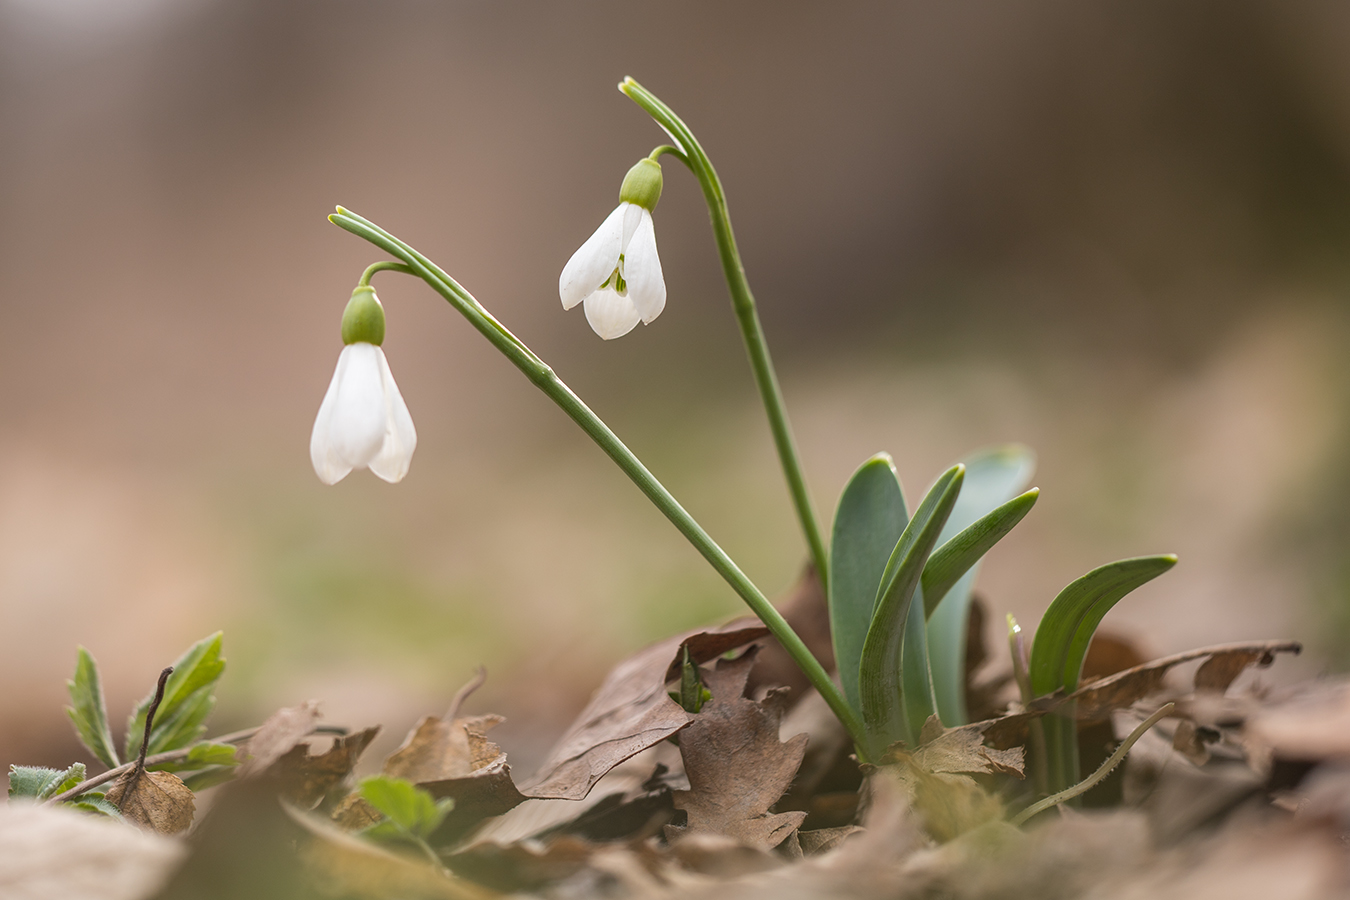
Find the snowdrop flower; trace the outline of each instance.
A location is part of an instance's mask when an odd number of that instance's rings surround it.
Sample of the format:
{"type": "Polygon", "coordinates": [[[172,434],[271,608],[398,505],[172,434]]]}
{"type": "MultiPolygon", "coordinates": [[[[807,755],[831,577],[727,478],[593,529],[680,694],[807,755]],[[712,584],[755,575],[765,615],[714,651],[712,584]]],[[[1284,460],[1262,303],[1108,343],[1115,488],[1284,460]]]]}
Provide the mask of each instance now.
{"type": "Polygon", "coordinates": [[[654,159],[642,160],[629,171],[621,187],[619,205],[569,260],[559,278],[559,293],[565,310],[583,302],[586,317],[593,330],[604,339],[614,339],[631,331],[639,321],[649,325],[665,306],[666,290],[657,249],[651,213],[659,199],[662,189],[661,167],[654,159]]]}
{"type": "Polygon", "coordinates": [[[395,383],[381,346],[385,330],[384,311],[372,287],[362,284],[353,293],[342,320],[343,348],[332,380],[316,417],[311,439],[311,460],[318,476],[325,484],[335,484],[354,469],[367,467],[386,482],[398,482],[406,475],[416,443],[416,433],[409,411],[395,383]]]}

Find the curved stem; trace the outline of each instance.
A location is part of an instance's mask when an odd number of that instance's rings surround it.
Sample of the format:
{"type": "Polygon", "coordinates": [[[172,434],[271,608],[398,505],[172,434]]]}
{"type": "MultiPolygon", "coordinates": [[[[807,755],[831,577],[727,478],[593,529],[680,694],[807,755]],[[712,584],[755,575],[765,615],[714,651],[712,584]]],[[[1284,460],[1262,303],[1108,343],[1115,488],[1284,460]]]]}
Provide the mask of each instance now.
{"type": "Polygon", "coordinates": [[[452,305],[462,315],[576,423],[608,455],[729,584],[762,621],[828,703],[859,748],[865,747],[863,725],[819,662],[766,597],[645,466],[591,409],[534,353],[491,316],[462,286],[418,251],[367,220],[340,207],[330,221],[406,262],[410,269],[452,305]]]}
{"type": "Polygon", "coordinates": [[[682,160],[699,181],[708,206],[718,250],[733,306],[770,425],[779,456],[800,523],[823,587],[828,588],[828,557],[805,480],[787,415],[785,405],[753,298],[737,248],[721,183],[707,156],[690,130],[665,104],[631,78],[626,78],[619,86],[620,90],[650,115],[681,147],[668,150],[682,160]]]}
{"type": "Polygon", "coordinates": [[[397,271],[406,274],[416,274],[405,264],[393,261],[381,261],[372,264],[363,272],[358,282],[358,287],[364,287],[369,286],[373,275],[380,271],[397,271]]]}

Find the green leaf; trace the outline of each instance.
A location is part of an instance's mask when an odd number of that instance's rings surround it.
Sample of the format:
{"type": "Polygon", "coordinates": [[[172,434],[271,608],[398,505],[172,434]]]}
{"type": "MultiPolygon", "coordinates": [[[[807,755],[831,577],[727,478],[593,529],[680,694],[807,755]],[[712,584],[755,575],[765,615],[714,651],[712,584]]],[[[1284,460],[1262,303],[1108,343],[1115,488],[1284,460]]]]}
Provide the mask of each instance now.
{"type": "Polygon", "coordinates": [[[60,770],[43,767],[10,766],[8,796],[12,798],[19,797],[29,797],[41,800],[57,795],[74,787],[86,778],[86,768],[83,763],[76,763],[66,769],[60,770]]]}
{"type": "Polygon", "coordinates": [[[828,598],[832,637],[837,665],[846,699],[855,710],[861,711],[858,683],[859,661],[876,604],[886,564],[906,525],[907,515],[902,491],[890,456],[883,453],[871,458],[856,471],[844,489],[836,510],[833,527],[828,598]]]}
{"type": "Polygon", "coordinates": [[[118,819],[122,818],[120,810],[116,806],[105,799],[105,794],[89,792],[63,804],[83,811],[118,819]]]}
{"type": "Polygon", "coordinates": [[[1032,508],[1039,497],[1039,489],[1033,488],[998,507],[949,539],[935,550],[924,570],[922,582],[925,593],[925,614],[930,617],[955,585],[968,573],[995,544],[1010,532],[1032,508]]]}
{"type": "MultiPolygon", "coordinates": [[[[215,704],[212,689],[225,669],[225,661],[221,656],[222,632],[217,632],[193,645],[173,664],[174,670],[166,683],[164,696],[157,713],[147,752],[151,754],[182,748],[196,740],[202,732],[200,725],[215,704]]],[[[124,754],[130,759],[138,755],[144,732],[146,714],[155,697],[153,689],[138,705],[128,721],[124,754]]]]}
{"type": "Polygon", "coordinates": [[[859,671],[859,693],[865,726],[872,744],[868,751],[877,755],[888,745],[906,737],[905,715],[903,706],[901,669],[903,640],[911,605],[918,588],[923,568],[958,497],[964,474],[964,467],[958,464],[940,477],[919,506],[900,537],[886,566],[878,601],[864,644],[859,671]]]}
{"type": "Polygon", "coordinates": [[[915,589],[915,596],[910,606],[903,638],[901,656],[902,701],[905,724],[905,740],[910,747],[916,747],[923,727],[930,717],[938,712],[934,691],[921,586],[915,589]]]}
{"type": "Polygon", "coordinates": [[[97,664],[91,654],[83,647],[77,649],[77,664],[73,680],[68,680],[67,685],[73,706],[65,708],[81,741],[98,759],[110,768],[118,766],[120,761],[116,753],[108,722],[97,664]]]}
{"type": "Polygon", "coordinates": [[[405,779],[380,775],[363,779],[359,786],[360,795],[393,823],[411,835],[424,839],[433,833],[453,806],[453,801],[448,798],[438,802],[427,792],[405,779]]]}
{"type": "Polygon", "coordinates": [[[239,748],[233,744],[213,742],[202,742],[190,748],[186,757],[180,760],[148,766],[148,770],[173,772],[188,771],[217,766],[232,767],[239,765],[236,755],[239,748]]]}
{"type": "Polygon", "coordinates": [[[1126,595],[1174,566],[1177,560],[1173,554],[1125,559],[1095,569],[1065,587],[1051,604],[1037,629],[1030,654],[1029,673],[1033,694],[1040,697],[1060,689],[1072,691],[1077,688],[1083,661],[1093,634],[1107,612],[1126,595]]]}
{"type": "Polygon", "coordinates": [[[189,775],[182,779],[185,785],[194,792],[198,792],[232,780],[235,776],[235,765],[221,765],[207,768],[189,775]]]}

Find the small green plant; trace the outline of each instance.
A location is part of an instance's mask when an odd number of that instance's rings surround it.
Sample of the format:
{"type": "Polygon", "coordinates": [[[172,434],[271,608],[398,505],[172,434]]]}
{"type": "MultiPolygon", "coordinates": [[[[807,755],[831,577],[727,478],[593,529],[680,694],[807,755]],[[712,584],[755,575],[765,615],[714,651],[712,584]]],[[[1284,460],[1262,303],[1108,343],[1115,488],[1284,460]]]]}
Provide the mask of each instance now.
{"type": "Polygon", "coordinates": [[[455,805],[451,798],[437,800],[428,792],[405,779],[383,775],[364,778],[358,786],[359,796],[384,817],[360,832],[365,837],[379,842],[414,847],[440,868],[441,862],[435,851],[427,842],[455,805]]]}
{"type": "MultiPolygon", "coordinates": [[[[973,583],[981,558],[1027,514],[1038,498],[1037,489],[1026,490],[1035,465],[1031,451],[1013,445],[974,453],[940,476],[910,516],[891,458],[881,453],[864,463],[845,487],[836,510],[828,548],[817,522],[767,344],[733,234],[723,186],[696,136],[666,104],[630,78],[618,87],[659,125],[674,143],[659,145],[626,174],[618,206],[570,258],[559,277],[559,295],[565,309],[580,304],[597,335],[611,340],[657,318],[666,304],[666,288],[656,248],[653,214],[664,187],[660,159],[669,156],[689,168],[703,192],[732,304],[807,547],[827,595],[839,686],[752,581],[601,419],[537,356],[440,267],[414,248],[374,223],[339,206],[329,220],[395,257],[366,268],[342,319],[343,355],[315,423],[310,453],[321,480],[331,483],[364,466],[391,482],[404,477],[415,445],[415,432],[381,351],[385,315],[369,283],[378,271],[415,275],[436,291],[582,428],[695,547],[768,627],[848,730],[861,760],[876,760],[896,741],[916,746],[921,732],[932,719],[947,727],[965,724],[964,655],[973,583]]],[[[1073,584],[1050,606],[1033,645],[1031,686],[1037,696],[1072,690],[1088,643],[1102,617],[1125,593],[1172,565],[1171,556],[1114,563],[1073,584]]],[[[1046,791],[1062,789],[1078,773],[1073,721],[1061,718],[1047,723],[1046,791]]],[[[700,686],[684,683],[677,700],[690,711],[699,708],[700,686]]]]}

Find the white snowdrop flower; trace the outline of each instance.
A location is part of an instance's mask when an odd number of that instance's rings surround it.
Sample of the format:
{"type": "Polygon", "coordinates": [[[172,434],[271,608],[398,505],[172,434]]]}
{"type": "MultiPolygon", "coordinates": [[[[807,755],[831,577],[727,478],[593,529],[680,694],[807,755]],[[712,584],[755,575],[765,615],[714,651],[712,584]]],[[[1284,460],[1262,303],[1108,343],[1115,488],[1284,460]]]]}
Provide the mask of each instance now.
{"type": "Polygon", "coordinates": [[[570,259],[560,275],[559,292],[565,310],[583,302],[586,317],[593,330],[604,339],[614,339],[631,331],[639,321],[649,325],[665,308],[666,290],[656,244],[652,214],[662,190],[661,166],[653,159],[643,159],[628,172],[621,188],[619,205],[570,259]]]}
{"type": "Polygon", "coordinates": [[[354,469],[367,467],[386,482],[399,482],[407,473],[417,440],[412,418],[395,382],[381,346],[385,328],[383,309],[372,287],[358,286],[344,313],[342,327],[344,346],[331,382],[315,420],[310,447],[312,463],[321,481],[334,485],[354,469]]]}

